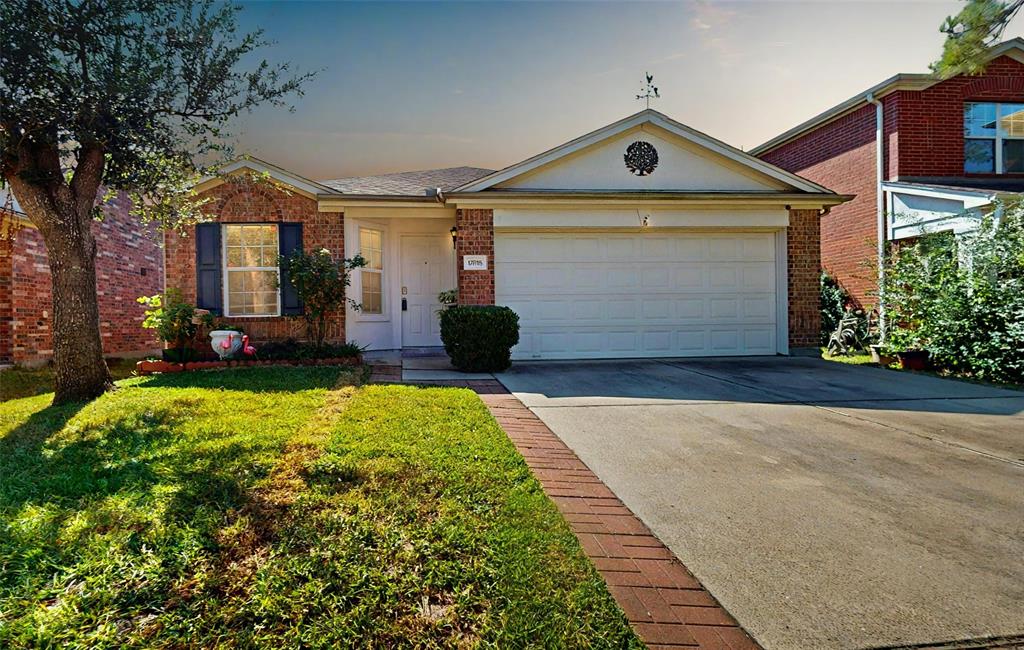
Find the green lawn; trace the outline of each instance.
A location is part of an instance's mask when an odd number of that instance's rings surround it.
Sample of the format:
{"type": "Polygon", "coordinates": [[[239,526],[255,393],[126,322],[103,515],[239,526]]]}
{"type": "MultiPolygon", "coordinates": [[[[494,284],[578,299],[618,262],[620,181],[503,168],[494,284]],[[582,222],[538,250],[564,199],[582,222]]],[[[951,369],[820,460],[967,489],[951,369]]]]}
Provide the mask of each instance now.
{"type": "MultiPolygon", "coordinates": [[[[1012,383],[998,383],[979,380],[972,377],[960,375],[944,370],[926,370],[918,371],[902,370],[896,362],[884,368],[902,372],[911,372],[921,374],[925,374],[936,377],[955,380],[1013,390],[1024,390],[1024,385],[1012,383]]],[[[864,365],[880,367],[872,361],[870,353],[858,353],[847,356],[842,355],[832,356],[822,347],[822,358],[829,361],[851,365],[864,365]]]]}
{"type": "MultiPolygon", "coordinates": [[[[52,367],[47,366],[32,369],[16,367],[0,371],[0,402],[9,400],[52,392],[54,388],[54,375],[52,367]]],[[[110,359],[107,364],[114,380],[119,380],[132,376],[137,360],[133,359],[110,359]]]]}
{"type": "Polygon", "coordinates": [[[49,406],[49,394],[0,403],[0,647],[100,648],[105,647],[641,647],[566,524],[479,399],[468,390],[398,386],[357,386],[354,371],[326,367],[241,369],[128,379],[117,390],[87,405],[49,406]]]}

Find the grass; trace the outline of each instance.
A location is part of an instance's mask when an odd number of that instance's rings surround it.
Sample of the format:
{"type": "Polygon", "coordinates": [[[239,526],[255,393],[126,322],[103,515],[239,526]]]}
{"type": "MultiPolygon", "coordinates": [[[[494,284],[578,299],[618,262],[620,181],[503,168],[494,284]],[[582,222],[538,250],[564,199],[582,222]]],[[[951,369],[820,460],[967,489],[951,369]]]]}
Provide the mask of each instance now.
{"type": "MultiPolygon", "coordinates": [[[[52,366],[46,365],[36,368],[14,367],[0,371],[0,402],[52,392],[54,387],[54,374],[52,366]]],[[[136,359],[109,359],[107,363],[114,381],[130,377],[134,372],[136,359]]]]}
{"type": "Polygon", "coordinates": [[[878,366],[872,361],[870,353],[858,353],[847,356],[841,355],[833,356],[828,353],[826,348],[822,348],[822,358],[828,361],[853,365],[864,365],[882,367],[897,371],[924,374],[940,378],[954,380],[1006,389],[1024,391],[1024,385],[1011,382],[994,382],[986,381],[940,369],[935,369],[915,371],[911,370],[903,370],[897,362],[886,366],[878,366]]]}
{"type": "Polygon", "coordinates": [[[0,647],[102,648],[107,647],[641,647],[566,524],[479,399],[468,390],[398,386],[359,386],[355,371],[329,367],[240,369],[128,379],[117,390],[87,405],[50,406],[47,394],[0,403],[0,647]]]}

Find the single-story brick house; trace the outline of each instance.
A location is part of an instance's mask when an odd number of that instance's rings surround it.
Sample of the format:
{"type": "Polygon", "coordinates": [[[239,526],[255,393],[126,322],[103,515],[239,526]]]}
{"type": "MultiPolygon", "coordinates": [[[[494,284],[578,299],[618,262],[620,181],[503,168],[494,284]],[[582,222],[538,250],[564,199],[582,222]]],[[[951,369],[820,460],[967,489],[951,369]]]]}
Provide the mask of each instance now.
{"type": "MultiPolygon", "coordinates": [[[[126,194],[121,193],[102,206],[103,219],[91,223],[96,245],[96,268],[101,340],[105,356],[130,358],[148,355],[159,350],[160,344],[153,330],[143,329],[144,308],[135,301],[140,296],[158,294],[164,286],[163,270],[164,266],[159,234],[152,228],[143,226],[129,211],[131,204],[126,194]]],[[[13,240],[4,242],[0,249],[0,364],[39,365],[51,360],[53,350],[51,280],[47,249],[42,237],[11,195],[0,189],[0,207],[18,227],[13,240]]]]}
{"type": "Polygon", "coordinates": [[[363,308],[336,315],[330,337],[382,349],[440,346],[437,316],[439,292],[456,288],[460,305],[507,304],[521,317],[521,341],[513,353],[517,359],[555,359],[784,354],[819,344],[819,219],[825,211],[849,198],[767,163],[648,109],[498,171],[465,167],[315,182],[253,158],[238,161],[196,188],[211,198],[208,210],[213,220],[183,233],[165,235],[167,283],[201,306],[243,326],[257,341],[300,334],[300,327],[288,316],[302,310],[289,288],[277,289],[277,252],[321,247],[348,258],[360,252],[370,263],[355,273],[350,294],[363,308]],[[255,171],[273,183],[232,181],[255,171]]]}

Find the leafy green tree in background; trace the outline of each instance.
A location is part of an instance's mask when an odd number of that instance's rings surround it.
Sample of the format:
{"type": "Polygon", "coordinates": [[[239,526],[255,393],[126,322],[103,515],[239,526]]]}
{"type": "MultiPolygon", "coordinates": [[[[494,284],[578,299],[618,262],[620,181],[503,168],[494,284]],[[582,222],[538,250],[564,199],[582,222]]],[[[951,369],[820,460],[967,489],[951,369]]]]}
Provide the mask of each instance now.
{"type": "Polygon", "coordinates": [[[99,213],[100,190],[128,192],[140,217],[168,227],[198,220],[199,204],[190,188],[199,175],[210,172],[209,163],[225,156],[225,129],[233,117],[263,103],[282,105],[286,96],[297,94],[312,74],[291,75],[287,64],[277,66],[252,58],[267,43],[261,32],[237,33],[238,6],[207,0],[2,0],[0,9],[0,181],[8,186],[47,245],[52,278],[55,403],[94,398],[110,386],[110,376],[102,356],[95,272],[96,245],[89,225],[99,213]]]}
{"type": "Polygon", "coordinates": [[[986,54],[989,47],[1001,39],[1006,27],[1024,5],[1024,0],[966,0],[966,4],[960,12],[954,16],[948,17],[939,29],[947,35],[941,58],[932,64],[932,70],[943,78],[948,78],[961,74],[978,74],[984,71],[987,61],[986,54]]]}

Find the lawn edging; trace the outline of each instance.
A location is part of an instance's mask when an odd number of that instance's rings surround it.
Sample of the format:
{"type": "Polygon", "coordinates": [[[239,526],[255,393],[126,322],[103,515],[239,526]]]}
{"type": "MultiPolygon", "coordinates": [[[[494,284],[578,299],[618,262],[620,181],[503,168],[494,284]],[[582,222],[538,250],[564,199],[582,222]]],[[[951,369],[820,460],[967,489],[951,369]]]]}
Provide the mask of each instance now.
{"type": "Polygon", "coordinates": [[[136,372],[140,375],[148,375],[156,373],[167,373],[235,367],[298,366],[362,366],[362,360],[361,356],[346,357],[315,359],[293,359],[269,360],[251,359],[204,361],[197,361],[181,363],[158,360],[147,360],[139,361],[136,365],[136,372]]]}

